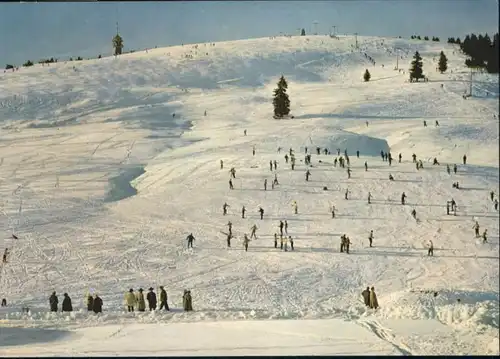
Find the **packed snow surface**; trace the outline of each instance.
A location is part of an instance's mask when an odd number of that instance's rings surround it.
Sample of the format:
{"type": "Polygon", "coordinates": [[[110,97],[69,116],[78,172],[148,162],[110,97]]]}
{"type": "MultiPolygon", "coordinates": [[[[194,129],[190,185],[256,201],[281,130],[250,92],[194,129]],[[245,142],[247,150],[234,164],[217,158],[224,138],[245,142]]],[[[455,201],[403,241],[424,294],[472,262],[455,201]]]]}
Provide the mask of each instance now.
{"type": "Polygon", "coordinates": [[[499,219],[489,192],[498,198],[499,166],[498,77],[482,73],[474,74],[473,97],[462,98],[469,87],[469,72],[457,47],[445,43],[388,38],[358,37],[359,49],[354,49],[354,37],[305,36],[268,38],[152,49],[112,58],[34,66],[0,74],[0,225],[3,230],[0,246],[12,250],[0,273],[0,296],[9,303],[0,309],[0,356],[58,355],[236,355],[289,354],[499,354],[499,219]],[[157,288],[163,284],[169,295],[170,312],[125,313],[124,295],[129,288],[157,288]],[[272,116],[271,94],[282,73],[287,78],[293,118],[275,120],[272,116]],[[49,313],[48,298],[52,291],[72,296],[74,313],[49,313]],[[279,221],[286,219],[296,250],[285,252],[273,247],[279,221]],[[407,73],[412,54],[419,50],[429,82],[409,83],[407,73]],[[86,312],[85,294],[98,293],[105,304],[101,315],[86,312]],[[374,285],[380,306],[377,311],[365,308],[360,291],[374,285]],[[338,149],[349,154],[352,173],[333,165],[338,149]],[[194,312],[182,312],[182,290],[192,290],[194,312]],[[436,72],[438,54],[443,50],[450,61],[446,74],[436,72]],[[259,228],[246,253],[241,240],[254,223],[259,228]],[[306,146],[312,155],[311,178],[306,183],[304,158],[306,146]],[[340,235],[347,234],[352,242],[349,254],[339,252],[340,235]],[[474,221],[489,232],[486,244],[474,235],[474,221]],[[292,147],[298,162],[293,172],[283,157],[292,147]],[[226,248],[227,221],[233,222],[232,248],[226,248]],[[446,215],[446,201],[456,200],[457,214],[446,215]],[[391,166],[380,158],[380,151],[390,151],[394,159],[391,166]],[[186,249],[187,234],[195,235],[194,250],[186,249]],[[233,191],[228,186],[230,167],[236,170],[233,191]],[[418,171],[411,159],[414,152],[425,167],[418,171]],[[434,257],[427,257],[428,240],[434,243],[434,257]],[[332,154],[316,155],[316,147],[328,148],[332,154]],[[366,68],[373,76],[368,83],[361,79],[366,68]],[[374,232],[373,248],[367,244],[370,229],[374,232]],[[277,170],[270,171],[269,161],[278,161],[277,170]],[[224,202],[230,206],[226,217],[221,213],[224,202]],[[407,194],[406,206],[399,203],[402,192],[407,194]],[[280,185],[270,189],[276,173],[280,185]],[[246,219],[240,218],[242,205],[247,209],[246,219]],[[331,205],[336,208],[336,218],[331,218],[331,205]],[[260,221],[258,207],[266,212],[260,221]],[[298,215],[291,207],[297,201],[298,215]]]}

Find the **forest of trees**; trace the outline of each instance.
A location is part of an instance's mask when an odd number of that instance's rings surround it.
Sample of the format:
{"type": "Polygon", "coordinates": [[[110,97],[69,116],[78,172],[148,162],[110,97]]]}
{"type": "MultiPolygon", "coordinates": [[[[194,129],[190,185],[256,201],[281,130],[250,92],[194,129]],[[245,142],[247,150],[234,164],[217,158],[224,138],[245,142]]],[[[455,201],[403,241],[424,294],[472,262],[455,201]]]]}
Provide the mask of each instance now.
{"type": "MultiPolygon", "coordinates": [[[[431,40],[432,41],[438,42],[441,40],[437,37],[434,37],[434,35],[431,39],[427,36],[424,36],[423,40],[427,41],[431,40]]],[[[413,39],[420,40],[422,40],[422,39],[420,35],[413,35],[409,38],[413,39]]]]}
{"type": "Polygon", "coordinates": [[[462,40],[459,38],[449,38],[447,43],[459,44],[461,51],[469,57],[465,62],[466,66],[473,68],[479,68],[484,69],[489,73],[499,73],[499,35],[497,32],[491,40],[488,34],[483,35],[481,34],[477,35],[473,33],[468,35],[462,40]]]}

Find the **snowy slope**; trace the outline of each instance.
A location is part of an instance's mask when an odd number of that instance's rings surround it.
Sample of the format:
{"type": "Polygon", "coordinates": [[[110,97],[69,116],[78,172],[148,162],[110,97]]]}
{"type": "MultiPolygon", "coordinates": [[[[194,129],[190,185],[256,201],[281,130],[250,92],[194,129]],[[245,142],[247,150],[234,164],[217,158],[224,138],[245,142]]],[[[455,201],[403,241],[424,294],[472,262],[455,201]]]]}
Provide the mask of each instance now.
{"type": "Polygon", "coordinates": [[[0,355],[137,353],[176,354],[316,354],[368,353],[395,354],[498,354],[499,246],[498,214],[488,196],[493,189],[498,196],[498,77],[475,73],[474,97],[462,99],[470,75],[454,45],[432,42],[358,36],[361,49],[355,50],[353,37],[312,36],[238,41],[154,49],[114,58],[36,66],[13,73],[0,74],[0,224],[4,230],[0,248],[13,248],[9,263],[1,268],[0,296],[8,299],[9,307],[0,309],[0,355]],[[122,300],[127,289],[156,287],[165,284],[172,308],[181,308],[182,290],[192,289],[195,312],[125,313],[122,300]],[[182,334],[175,335],[174,346],[153,346],[150,352],[122,344],[140,332],[154,342],[158,333],[205,333],[214,330],[220,338],[235,330],[244,333],[228,343],[189,344],[182,334]],[[287,76],[294,119],[273,121],[270,97],[280,74],[287,76]],[[414,50],[421,52],[429,82],[409,84],[405,73],[395,70],[396,62],[406,72],[414,50]],[[53,290],[69,293],[77,310],[71,314],[48,313],[48,297],[53,290]],[[289,222],[289,233],[295,240],[295,252],[274,250],[273,235],[284,218],[289,222]],[[83,297],[89,291],[104,298],[104,314],[97,317],[84,312],[83,297]],[[381,308],[376,313],[363,307],[360,292],[367,286],[375,286],[381,308]],[[351,159],[352,178],[333,164],[337,148],[347,149],[351,159]],[[311,181],[305,182],[304,150],[328,147],[332,155],[312,155],[311,181]],[[262,327],[286,340],[278,345],[264,333],[255,345],[246,340],[262,327]],[[263,181],[275,178],[268,161],[277,159],[279,186],[264,192],[263,181]],[[240,240],[255,222],[259,228],[248,252],[244,252],[240,240]],[[448,55],[450,73],[440,74],[434,71],[440,50],[448,55]],[[488,244],[473,237],[474,218],[489,233],[488,244]],[[346,233],[353,243],[350,254],[339,253],[339,235],[346,233]],[[299,162],[293,172],[282,156],[292,146],[299,162]],[[224,242],[229,219],[236,237],[230,250],[224,242]],[[458,203],[457,216],[446,216],[446,202],[452,198],[458,203]],[[380,150],[391,151],[395,160],[391,167],[380,158],[380,150]],[[194,251],[185,250],[185,238],[191,231],[196,238],[194,251]],[[51,341],[50,346],[19,339],[36,335],[51,341]],[[235,190],[228,190],[229,168],[236,167],[235,190]],[[424,170],[417,171],[410,158],[413,152],[424,162],[424,170]],[[435,257],[426,256],[426,240],[434,241],[435,257]],[[113,338],[120,336],[97,348],[95,340],[102,335],[113,338]],[[458,174],[447,175],[446,164],[458,164],[458,174]],[[368,231],[374,230],[374,248],[368,248],[368,231]],[[361,82],[366,67],[373,77],[369,83],[361,82]],[[228,216],[221,216],[224,201],[230,205],[228,216]],[[242,204],[248,209],[246,220],[239,216],[242,204]],[[408,195],[406,206],[399,204],[402,191],[408,195]],[[258,206],[265,208],[264,220],[258,219],[258,206]],[[290,204],[298,202],[299,214],[294,215],[290,204]],[[323,320],[305,328],[306,319],[323,320]],[[329,207],[336,206],[337,217],[332,220],[329,207]],[[75,339],[81,341],[77,349],[70,350],[75,339]],[[410,216],[411,209],[416,209],[418,222],[410,216]],[[376,61],[375,66],[367,61],[364,52],[376,61]],[[461,190],[451,188],[454,181],[460,182],[461,190]],[[351,192],[349,201],[343,198],[346,188],[351,192]],[[372,205],[367,204],[368,191],[373,195],[372,205]],[[465,153],[468,158],[466,166],[460,164],[465,153]],[[28,314],[21,313],[22,306],[31,308],[28,314]],[[442,165],[431,166],[435,156],[442,165]],[[388,182],[390,172],[397,180],[388,182]]]}

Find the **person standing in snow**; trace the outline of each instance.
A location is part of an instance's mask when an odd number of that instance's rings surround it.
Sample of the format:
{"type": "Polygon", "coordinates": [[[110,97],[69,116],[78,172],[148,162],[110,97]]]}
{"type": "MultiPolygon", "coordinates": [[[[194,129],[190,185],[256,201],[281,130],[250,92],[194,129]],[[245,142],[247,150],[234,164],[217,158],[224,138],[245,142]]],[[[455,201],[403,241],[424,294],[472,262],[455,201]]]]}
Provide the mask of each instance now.
{"type": "Polygon", "coordinates": [[[361,293],[363,298],[364,303],[368,308],[370,305],[370,288],[368,287],[361,293]]]}
{"type": "Polygon", "coordinates": [[[467,160],[467,156],[465,154],[463,157],[463,165],[466,165],[467,160]]]}
{"type": "Polygon", "coordinates": [[[227,213],[227,208],[230,207],[227,203],[224,203],[223,208],[223,215],[226,215],[227,213]]]}
{"type": "Polygon", "coordinates": [[[230,174],[230,178],[232,178],[236,179],[235,175],[235,171],[236,172],[234,167],[232,167],[229,172],[230,174]]]}
{"type": "Polygon", "coordinates": [[[273,171],[273,164],[271,159],[269,162],[270,167],[270,171],[273,171]]]}
{"type": "Polygon", "coordinates": [[[405,205],[405,200],[407,197],[404,191],[401,196],[401,204],[404,205],[405,205]]]}
{"type": "Polygon", "coordinates": [[[223,160],[220,160],[220,169],[223,169],[223,160]]]}
{"type": "Polygon", "coordinates": [[[286,235],[288,235],[288,223],[286,219],[284,222],[284,227],[286,235]]]}
{"type": "Polygon", "coordinates": [[[402,155],[400,152],[398,156],[399,162],[400,164],[402,160],[402,155]]]}
{"type": "Polygon", "coordinates": [[[134,312],[134,308],[137,302],[136,296],[135,295],[133,289],[129,289],[129,291],[125,296],[125,304],[126,302],[128,312],[134,312]]]}
{"type": "Polygon", "coordinates": [[[350,190],[346,189],[345,194],[345,199],[348,200],[349,191],[350,190]]]}
{"type": "Polygon", "coordinates": [[[251,228],[251,233],[250,238],[253,239],[251,238],[257,239],[256,234],[257,226],[254,224],[251,228]]]}
{"type": "Polygon", "coordinates": [[[311,174],[309,170],[307,170],[305,176],[306,181],[309,181],[309,177],[311,174]]]}
{"type": "Polygon", "coordinates": [[[369,240],[369,246],[372,247],[373,237],[374,239],[373,234],[373,230],[371,230],[368,238],[369,240]]]}
{"type": "Polygon", "coordinates": [[[368,195],[368,204],[371,204],[371,200],[372,196],[371,197],[371,192],[369,192],[368,195]]]}
{"type": "Polygon", "coordinates": [[[340,248],[340,252],[342,253],[344,252],[345,244],[346,235],[344,234],[340,236],[341,241],[340,248]]]}
{"type": "Polygon", "coordinates": [[[483,241],[483,243],[486,243],[487,241],[487,229],[485,229],[482,235],[483,241]]]}
{"type": "Polygon", "coordinates": [[[51,312],[57,312],[58,308],[58,298],[55,291],[54,291],[50,297],[49,300],[50,308],[51,312]]]}
{"type": "Polygon", "coordinates": [[[4,265],[5,264],[7,263],[7,258],[9,254],[9,250],[7,247],[4,251],[3,257],[2,261],[4,265]]]}
{"type": "Polygon", "coordinates": [[[191,293],[189,290],[185,290],[183,296],[183,307],[185,311],[193,311],[192,302],[192,298],[191,293]]]}
{"type": "Polygon", "coordinates": [[[245,218],[245,214],[246,210],[245,206],[242,206],[241,214],[243,219],[245,218]]]}
{"type": "Polygon", "coordinates": [[[296,201],[295,200],[292,204],[292,206],[294,209],[294,213],[297,214],[298,214],[298,205],[296,201]]]}
{"type": "Polygon", "coordinates": [[[286,164],[288,164],[289,157],[288,154],[285,154],[284,159],[285,157],[286,164]]]}
{"type": "Polygon", "coordinates": [[[352,178],[351,177],[351,169],[348,167],[347,171],[348,179],[352,178]]]}
{"type": "Polygon", "coordinates": [[[231,244],[232,234],[228,233],[226,237],[227,243],[227,247],[230,248],[231,246],[231,244]]]}
{"type": "Polygon", "coordinates": [[[138,311],[143,312],[144,312],[146,308],[145,299],[143,294],[143,290],[144,289],[140,288],[137,295],[137,303],[138,311]]]}
{"type": "Polygon", "coordinates": [[[370,308],[375,309],[376,309],[379,307],[378,302],[377,295],[376,295],[374,287],[371,287],[370,296],[370,308]]]}
{"type": "Polygon", "coordinates": [[[250,240],[247,235],[248,234],[244,234],[243,244],[246,252],[248,251],[248,245],[250,241],[250,240]]]}
{"type": "Polygon", "coordinates": [[[283,236],[283,232],[284,224],[282,220],[280,220],[279,227],[280,232],[280,236],[283,236]]]}
{"type": "Polygon", "coordinates": [[[366,160],[364,164],[365,168],[365,172],[368,171],[368,167],[367,162],[366,160]]]}
{"type": "Polygon", "coordinates": [[[457,166],[455,163],[453,167],[454,174],[457,174],[457,166]]]}
{"type": "Polygon", "coordinates": [[[432,240],[429,240],[428,251],[428,256],[433,256],[433,249],[434,249],[432,240]]]}
{"type": "Polygon", "coordinates": [[[497,212],[498,210],[498,200],[496,199],[494,199],[494,208],[497,212]]]}
{"type": "Polygon", "coordinates": [[[331,209],[332,219],[335,218],[335,206],[332,205],[330,211],[331,209]]]}
{"type": "Polygon", "coordinates": [[[255,156],[255,151],[256,153],[255,149],[255,146],[253,146],[252,151],[253,156],[255,156]]]}
{"type": "Polygon", "coordinates": [[[148,295],[147,293],[146,299],[148,302],[148,306],[150,311],[155,311],[157,306],[157,298],[153,288],[151,286],[149,289],[148,295]]]}
{"type": "Polygon", "coordinates": [[[230,190],[234,190],[234,187],[231,179],[229,179],[229,188],[230,190]]]}
{"type": "Polygon", "coordinates": [[[259,207],[260,219],[263,220],[264,211],[262,207],[259,207]]]}
{"type": "Polygon", "coordinates": [[[94,302],[93,304],[94,299],[90,293],[88,293],[86,299],[87,309],[89,312],[93,310],[93,306],[94,302]]]}
{"type": "Polygon", "coordinates": [[[71,299],[67,293],[65,293],[63,294],[64,298],[62,304],[62,312],[72,312],[73,310],[71,299]]]}
{"type": "Polygon", "coordinates": [[[274,170],[277,170],[277,162],[275,159],[273,162],[274,166],[274,170]]]}
{"type": "Polygon", "coordinates": [[[277,248],[277,244],[278,240],[277,237],[278,237],[276,232],[275,234],[274,232],[274,246],[275,250],[277,248]]]}
{"type": "Polygon", "coordinates": [[[227,223],[229,235],[232,235],[232,223],[231,221],[227,221],[229,222],[227,223]]]}
{"type": "Polygon", "coordinates": [[[294,242],[292,237],[290,236],[289,235],[288,239],[290,243],[291,249],[293,252],[294,250],[294,242]]]}
{"type": "Polygon", "coordinates": [[[166,290],[165,291],[164,286],[160,286],[160,305],[159,310],[162,310],[164,307],[166,311],[169,311],[168,300],[168,298],[166,290]]]}
{"type": "Polygon", "coordinates": [[[475,230],[475,234],[476,238],[480,237],[479,231],[480,229],[480,227],[477,220],[472,228],[475,230]]]}
{"type": "Polygon", "coordinates": [[[193,243],[195,239],[195,238],[191,232],[186,238],[187,242],[188,240],[187,248],[193,248],[193,243]]]}
{"type": "Polygon", "coordinates": [[[356,152],[357,158],[359,158],[360,153],[358,149],[356,152]]]}
{"type": "Polygon", "coordinates": [[[103,303],[102,299],[97,295],[99,294],[95,294],[93,301],[93,305],[92,309],[96,314],[101,313],[102,313],[102,309],[103,303]]]}

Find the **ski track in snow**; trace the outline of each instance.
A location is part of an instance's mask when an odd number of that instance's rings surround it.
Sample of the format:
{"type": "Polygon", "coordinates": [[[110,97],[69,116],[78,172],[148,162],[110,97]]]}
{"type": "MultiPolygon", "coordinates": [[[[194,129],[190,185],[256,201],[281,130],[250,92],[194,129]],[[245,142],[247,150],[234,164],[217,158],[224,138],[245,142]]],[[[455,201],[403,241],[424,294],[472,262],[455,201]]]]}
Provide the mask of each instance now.
{"type": "Polygon", "coordinates": [[[12,248],[8,263],[0,269],[0,296],[8,299],[9,307],[0,309],[0,326],[74,329],[119,324],[109,338],[120,337],[132,323],[212,322],[277,319],[340,319],[351,321],[393,347],[399,355],[475,353],[498,354],[498,309],[499,277],[499,219],[488,194],[493,189],[498,197],[498,117],[498,93],[492,93],[499,78],[481,73],[475,74],[477,96],[464,100],[460,97],[468,84],[462,56],[449,44],[399,39],[359,37],[360,50],[353,49],[353,37],[310,36],[225,42],[196,50],[190,45],[138,52],[114,58],[22,68],[19,72],[0,74],[0,199],[0,225],[5,229],[0,248],[12,248]],[[419,349],[418,340],[405,333],[393,333],[382,320],[389,319],[436,321],[452,329],[439,338],[445,345],[436,350],[419,349]],[[166,285],[171,313],[124,313],[123,297],[128,288],[155,288],[166,285]],[[288,79],[293,119],[273,120],[270,96],[281,73],[288,79]],[[417,49],[422,56],[429,82],[408,84],[406,75],[395,71],[394,47],[405,48],[398,65],[404,69],[417,49]],[[70,315],[46,312],[51,291],[70,293],[76,311],[70,315]],[[274,250],[273,237],[283,219],[289,220],[289,233],[295,240],[295,252],[274,250]],[[83,312],[85,293],[97,291],[104,301],[104,315],[97,317],[83,312]],[[360,293],[367,286],[375,286],[381,308],[375,312],[364,308],[360,293]],[[338,148],[349,151],[353,176],[348,180],[346,170],[332,165],[338,148]],[[193,291],[195,312],[180,312],[182,290],[189,288],[193,291]],[[137,194],[111,180],[142,168],[146,172],[129,182],[137,194]],[[452,73],[434,73],[435,59],[444,48],[452,73]],[[474,217],[489,234],[488,244],[473,238],[474,217]],[[339,236],[345,233],[353,240],[350,254],[339,253],[339,236]],[[246,254],[241,242],[255,222],[259,228],[246,254]],[[305,182],[304,147],[312,154],[311,179],[305,182]],[[292,146],[298,163],[293,172],[283,158],[292,146]],[[454,197],[458,205],[457,216],[446,216],[446,202],[454,197]],[[380,159],[380,150],[389,149],[395,158],[391,167],[380,159]],[[227,249],[224,232],[230,219],[235,237],[227,249]],[[104,200],[113,187],[125,196],[120,201],[104,200]],[[235,190],[228,190],[229,168],[236,167],[235,190]],[[187,250],[185,238],[191,231],[196,238],[193,250],[187,250]],[[418,172],[410,158],[415,152],[425,167],[418,172]],[[436,255],[429,259],[425,245],[432,238],[436,255]],[[438,299],[430,300],[418,290],[438,291],[438,299]],[[446,165],[458,164],[458,174],[446,174],[446,165]],[[373,78],[366,84],[360,78],[367,67],[373,78]],[[475,340],[465,338],[457,345],[458,333],[471,333],[475,340]],[[329,149],[332,155],[316,155],[316,146],[329,149]],[[367,246],[370,228],[374,231],[374,248],[367,246]],[[278,160],[278,170],[269,171],[269,160],[278,160]],[[276,172],[280,184],[272,191],[270,185],[276,172]],[[227,217],[221,214],[224,201],[230,205],[227,217]],[[403,190],[408,196],[406,206],[399,203],[403,190]],[[363,56],[363,52],[376,59],[375,67],[363,56]],[[293,214],[292,202],[298,202],[299,214],[293,214]],[[330,206],[336,206],[336,219],[331,219],[330,206]],[[259,205],[265,209],[264,220],[259,219],[259,205]],[[246,219],[241,218],[241,206],[246,205],[246,219]],[[343,199],[346,188],[351,192],[349,200],[343,199]],[[368,191],[373,195],[372,204],[367,204],[368,191]],[[30,307],[31,313],[21,313],[21,307],[30,307]],[[461,191],[450,187],[459,180],[461,191]],[[418,222],[409,213],[416,208],[418,222]],[[263,190],[264,178],[268,180],[268,191],[263,190]],[[468,165],[460,164],[466,152],[468,165]],[[431,165],[436,156],[441,165],[431,165]]]}

